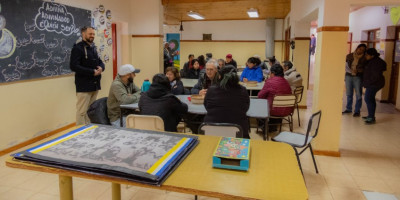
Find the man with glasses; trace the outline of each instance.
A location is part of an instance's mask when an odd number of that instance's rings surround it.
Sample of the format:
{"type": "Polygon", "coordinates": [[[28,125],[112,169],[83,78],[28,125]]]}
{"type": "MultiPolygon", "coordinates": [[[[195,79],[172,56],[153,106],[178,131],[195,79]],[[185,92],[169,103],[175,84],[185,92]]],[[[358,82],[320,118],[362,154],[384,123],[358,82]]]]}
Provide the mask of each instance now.
{"type": "Polygon", "coordinates": [[[70,61],[70,69],[75,72],[75,80],[77,101],[76,106],[77,110],[76,115],[76,125],[82,125],[90,123],[90,120],[87,114],[88,107],[96,100],[98,92],[101,88],[100,86],[101,74],[105,70],[105,66],[103,62],[100,58],[97,52],[95,44],[94,45],[95,32],[94,28],[85,26],[81,30],[82,40],[74,45],[71,52],[70,61]]]}

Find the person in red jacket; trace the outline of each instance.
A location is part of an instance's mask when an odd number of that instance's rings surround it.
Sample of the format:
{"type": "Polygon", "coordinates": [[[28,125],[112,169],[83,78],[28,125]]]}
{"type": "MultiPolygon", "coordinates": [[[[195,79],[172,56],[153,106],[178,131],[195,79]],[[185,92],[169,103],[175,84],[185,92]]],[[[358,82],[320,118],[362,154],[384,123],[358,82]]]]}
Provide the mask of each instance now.
{"type": "MultiPolygon", "coordinates": [[[[292,93],[291,88],[288,82],[284,77],[283,67],[278,64],[276,64],[271,67],[271,71],[270,78],[266,80],[264,86],[260,92],[258,94],[258,98],[263,99],[267,99],[268,101],[270,112],[270,116],[285,116],[293,112],[293,108],[274,108],[272,109],[273,100],[275,95],[293,94],[292,93]]],[[[281,123],[281,119],[268,119],[271,124],[281,123]]],[[[276,131],[278,127],[274,126],[270,126],[269,129],[271,131],[276,131]]]]}

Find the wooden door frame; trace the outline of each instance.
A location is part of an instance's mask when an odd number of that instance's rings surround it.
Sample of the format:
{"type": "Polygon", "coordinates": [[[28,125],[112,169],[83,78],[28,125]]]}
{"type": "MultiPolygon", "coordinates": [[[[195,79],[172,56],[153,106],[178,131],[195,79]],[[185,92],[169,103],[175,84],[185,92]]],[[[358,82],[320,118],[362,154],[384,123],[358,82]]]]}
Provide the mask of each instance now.
{"type": "Polygon", "coordinates": [[[396,26],[395,29],[395,38],[393,51],[392,62],[392,68],[389,84],[390,82],[389,91],[389,96],[388,101],[393,104],[396,105],[397,97],[398,84],[399,78],[400,62],[395,62],[395,58],[396,44],[397,41],[400,41],[400,26],[396,26]],[[397,70],[397,77],[394,77],[394,73],[395,74],[394,70],[397,70]]]}
{"type": "Polygon", "coordinates": [[[117,62],[118,58],[117,51],[117,28],[115,23],[112,23],[112,44],[113,60],[113,78],[114,80],[117,74],[118,69],[117,62]]]}
{"type": "Polygon", "coordinates": [[[290,41],[291,27],[289,26],[285,31],[285,36],[284,41],[285,47],[284,54],[285,52],[284,56],[284,60],[286,61],[290,59],[289,56],[290,58],[290,41]]]}

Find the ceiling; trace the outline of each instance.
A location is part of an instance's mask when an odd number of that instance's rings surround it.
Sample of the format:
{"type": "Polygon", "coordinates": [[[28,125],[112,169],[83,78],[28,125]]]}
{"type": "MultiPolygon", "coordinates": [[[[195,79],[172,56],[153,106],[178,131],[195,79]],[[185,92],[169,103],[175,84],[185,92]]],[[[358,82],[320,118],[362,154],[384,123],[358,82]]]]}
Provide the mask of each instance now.
{"type": "Polygon", "coordinates": [[[178,24],[182,21],[197,21],[187,15],[187,12],[191,11],[196,12],[204,16],[206,21],[225,20],[237,20],[258,19],[256,18],[249,18],[246,11],[251,8],[257,9],[259,13],[259,19],[274,18],[285,18],[290,11],[290,4],[291,0],[161,0],[164,7],[164,24],[172,25],[173,24],[178,24]]]}

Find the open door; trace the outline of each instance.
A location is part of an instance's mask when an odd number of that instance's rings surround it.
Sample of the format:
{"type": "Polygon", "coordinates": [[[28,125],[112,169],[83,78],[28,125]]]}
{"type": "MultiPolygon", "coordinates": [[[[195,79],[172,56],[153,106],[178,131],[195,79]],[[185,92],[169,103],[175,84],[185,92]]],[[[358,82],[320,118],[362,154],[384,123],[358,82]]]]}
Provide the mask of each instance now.
{"type": "Polygon", "coordinates": [[[395,105],[396,105],[397,96],[398,84],[399,71],[400,59],[400,27],[396,27],[395,36],[396,42],[395,40],[395,45],[393,54],[391,78],[390,79],[389,98],[389,102],[395,105]]]}
{"type": "Polygon", "coordinates": [[[284,59],[285,61],[289,60],[290,52],[290,26],[285,32],[285,50],[284,59]]]}
{"type": "Polygon", "coordinates": [[[118,69],[117,62],[117,33],[116,24],[114,23],[112,23],[112,38],[113,44],[112,42],[113,59],[113,78],[114,80],[117,74],[118,69]]]}

